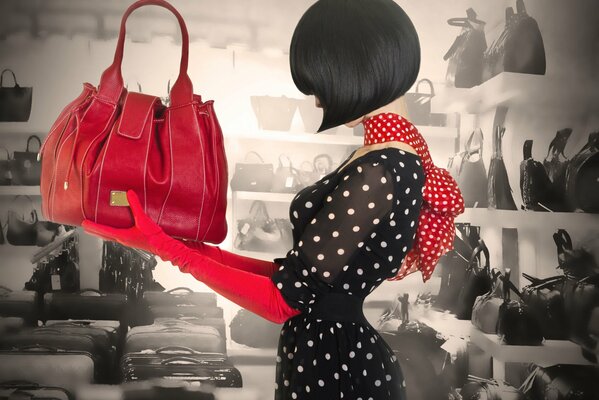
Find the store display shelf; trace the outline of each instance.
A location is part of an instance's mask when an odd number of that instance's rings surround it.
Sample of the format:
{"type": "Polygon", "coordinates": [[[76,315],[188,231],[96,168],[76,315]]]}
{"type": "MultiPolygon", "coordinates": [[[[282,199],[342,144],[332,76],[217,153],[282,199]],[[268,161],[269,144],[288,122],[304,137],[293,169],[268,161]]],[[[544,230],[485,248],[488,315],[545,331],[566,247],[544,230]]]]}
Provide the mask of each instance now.
{"type": "Polygon", "coordinates": [[[238,200],[261,200],[267,202],[277,202],[290,203],[296,194],[294,193],[284,193],[264,192],[242,191],[233,191],[234,197],[238,200]]]}
{"type": "Polygon", "coordinates": [[[41,195],[40,186],[0,186],[0,195],[22,195],[39,196],[41,195]]]}
{"type": "Polygon", "coordinates": [[[263,252],[258,251],[242,250],[235,248],[229,250],[237,254],[249,257],[265,260],[272,261],[274,258],[285,257],[285,255],[283,252],[279,253],[263,252]]]}
{"type": "MultiPolygon", "coordinates": [[[[231,362],[236,365],[239,364],[264,365],[274,365],[276,361],[277,351],[277,347],[269,348],[254,348],[231,341],[232,342],[227,344],[227,354],[231,362]]],[[[278,343],[274,343],[275,346],[278,343]]]]}
{"type": "Polygon", "coordinates": [[[514,105],[520,107],[533,106],[545,108],[564,107],[574,108],[584,104],[594,107],[599,106],[599,95],[592,86],[583,80],[573,81],[542,75],[525,74],[504,72],[473,88],[456,88],[448,87],[438,91],[431,101],[431,109],[433,113],[461,112],[474,114],[483,112],[501,105],[514,105]]]}
{"type": "Polygon", "coordinates": [[[493,357],[494,359],[503,363],[513,362],[516,363],[533,363],[543,367],[547,367],[558,364],[585,365],[594,365],[582,356],[581,347],[575,343],[565,340],[546,340],[542,346],[516,346],[503,344],[500,339],[496,334],[486,334],[472,325],[470,333],[471,342],[493,357]]]}
{"type": "Polygon", "coordinates": [[[497,210],[478,208],[467,208],[464,213],[457,217],[456,222],[468,222],[474,225],[481,226],[491,226],[509,228],[532,229],[579,229],[582,227],[597,227],[599,230],[599,214],[593,214],[577,212],[546,212],[524,211],[497,210]]]}
{"type": "MultiPolygon", "coordinates": [[[[345,135],[338,135],[319,133],[300,133],[281,131],[271,131],[264,130],[256,132],[231,132],[224,135],[225,139],[279,141],[303,143],[329,145],[362,146],[364,141],[363,136],[345,135]]],[[[458,134],[458,129],[449,127],[423,126],[417,126],[417,128],[426,139],[442,138],[447,139],[455,139],[458,134]]]]}

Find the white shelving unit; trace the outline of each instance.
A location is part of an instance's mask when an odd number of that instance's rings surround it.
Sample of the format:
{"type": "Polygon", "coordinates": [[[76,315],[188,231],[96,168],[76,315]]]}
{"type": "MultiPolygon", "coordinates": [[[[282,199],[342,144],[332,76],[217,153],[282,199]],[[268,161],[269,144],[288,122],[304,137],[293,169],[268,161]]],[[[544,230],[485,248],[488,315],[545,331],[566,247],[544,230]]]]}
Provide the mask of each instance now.
{"type": "Polygon", "coordinates": [[[474,344],[493,357],[493,377],[496,379],[505,379],[505,373],[506,363],[533,363],[543,367],[547,367],[559,364],[582,365],[594,365],[587,360],[582,356],[581,347],[575,343],[565,340],[547,340],[540,346],[516,346],[503,344],[499,337],[495,334],[487,334],[472,326],[470,333],[470,340],[474,344]]]}
{"type": "Polygon", "coordinates": [[[40,186],[0,186],[0,196],[4,195],[5,196],[19,195],[40,196],[41,194],[40,190],[40,186]]]}

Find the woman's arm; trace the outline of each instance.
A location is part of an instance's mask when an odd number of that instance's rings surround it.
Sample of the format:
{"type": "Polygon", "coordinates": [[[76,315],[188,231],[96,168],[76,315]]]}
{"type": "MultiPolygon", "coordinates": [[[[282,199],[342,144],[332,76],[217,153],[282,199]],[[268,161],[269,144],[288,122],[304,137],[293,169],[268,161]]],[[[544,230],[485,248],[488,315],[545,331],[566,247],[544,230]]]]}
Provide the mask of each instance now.
{"type": "Polygon", "coordinates": [[[279,265],[273,262],[244,256],[223,250],[220,247],[209,245],[203,242],[187,241],[181,241],[184,245],[193,250],[222,264],[244,271],[263,276],[270,277],[279,267],[279,265]]]}

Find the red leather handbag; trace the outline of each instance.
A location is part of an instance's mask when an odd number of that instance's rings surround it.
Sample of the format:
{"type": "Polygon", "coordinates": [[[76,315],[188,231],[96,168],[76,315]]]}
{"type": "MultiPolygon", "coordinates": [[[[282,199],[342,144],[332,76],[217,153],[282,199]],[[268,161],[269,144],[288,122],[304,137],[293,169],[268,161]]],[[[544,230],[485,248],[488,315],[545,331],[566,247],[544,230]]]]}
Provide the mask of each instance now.
{"type": "Polygon", "coordinates": [[[213,99],[203,102],[200,96],[193,94],[192,83],[187,73],[189,40],[186,26],[182,17],[172,5],[162,0],[139,0],[129,7],[123,16],[113,63],[103,72],[98,89],[86,82],[81,94],[62,111],[40,149],[42,160],[41,187],[43,217],[51,221],[71,225],[79,225],[85,219],[119,228],[131,226],[134,222],[126,198],[126,190],[133,189],[139,197],[147,214],[170,236],[195,241],[221,243],[227,234],[227,225],[225,217],[228,171],[222,131],[213,107],[213,99]],[[178,20],[182,35],[182,52],[179,75],[170,92],[171,103],[167,108],[157,96],[127,91],[124,87],[121,71],[127,17],[136,9],[147,5],[156,5],[170,10],[178,20]]]}

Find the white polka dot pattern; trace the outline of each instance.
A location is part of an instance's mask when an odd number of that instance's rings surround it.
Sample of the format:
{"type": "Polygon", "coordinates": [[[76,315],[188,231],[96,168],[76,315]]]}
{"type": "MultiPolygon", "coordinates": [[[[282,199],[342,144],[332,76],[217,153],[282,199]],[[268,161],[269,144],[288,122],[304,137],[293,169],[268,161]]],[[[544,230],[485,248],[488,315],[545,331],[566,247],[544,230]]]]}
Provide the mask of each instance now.
{"type": "MultiPolygon", "coordinates": [[[[415,149],[422,161],[426,176],[425,184],[423,190],[423,202],[418,220],[418,225],[414,245],[405,257],[397,275],[389,280],[399,280],[412,273],[420,270],[424,281],[429,279],[440,257],[453,248],[453,240],[455,235],[454,218],[464,212],[464,200],[456,182],[446,169],[435,166],[430,155],[426,142],[414,125],[405,118],[395,113],[382,113],[371,117],[364,121],[364,144],[367,145],[394,140],[406,143],[415,149]]],[[[411,189],[407,186],[406,193],[411,189]]]]}

